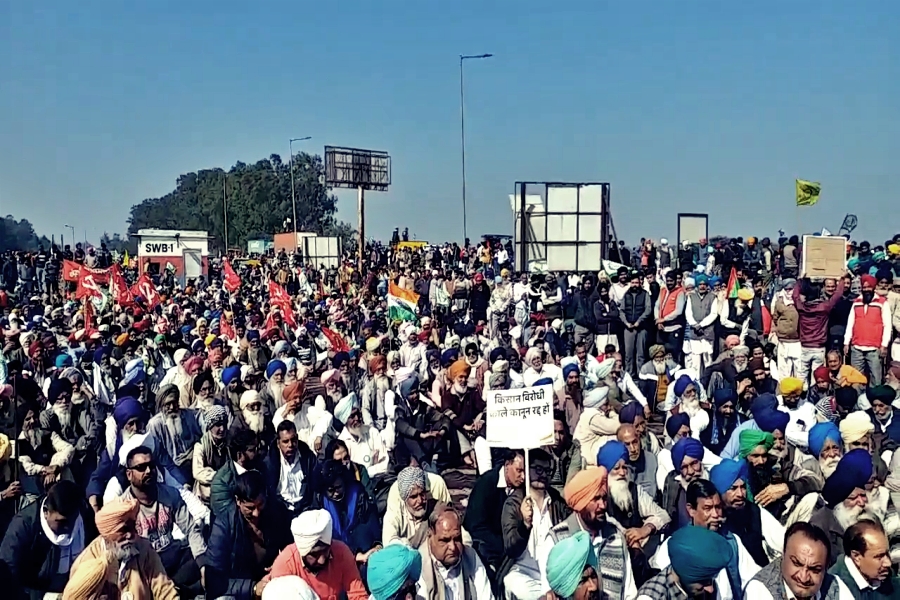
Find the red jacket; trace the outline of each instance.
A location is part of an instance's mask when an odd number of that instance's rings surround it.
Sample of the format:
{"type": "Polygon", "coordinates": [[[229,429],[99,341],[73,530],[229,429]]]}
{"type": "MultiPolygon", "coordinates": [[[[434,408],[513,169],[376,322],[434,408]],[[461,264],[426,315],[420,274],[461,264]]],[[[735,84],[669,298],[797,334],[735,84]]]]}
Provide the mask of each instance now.
{"type": "Polygon", "coordinates": [[[886,346],[884,342],[884,328],[883,311],[887,310],[885,298],[876,295],[869,305],[864,304],[861,297],[854,301],[852,308],[853,322],[850,342],[852,346],[880,348],[886,346]]]}

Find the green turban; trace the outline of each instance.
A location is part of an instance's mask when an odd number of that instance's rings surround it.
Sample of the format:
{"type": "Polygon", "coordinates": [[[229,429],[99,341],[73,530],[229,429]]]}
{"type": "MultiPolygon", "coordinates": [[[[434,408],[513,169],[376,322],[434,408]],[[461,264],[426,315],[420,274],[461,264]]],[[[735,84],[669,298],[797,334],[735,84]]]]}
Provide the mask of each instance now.
{"type": "Polygon", "coordinates": [[[697,583],[709,582],[733,560],[733,550],[731,545],[725,537],[704,527],[690,525],[681,528],[672,535],[668,542],[668,550],[672,569],[678,577],[683,587],[697,583]]]}
{"type": "Polygon", "coordinates": [[[564,598],[573,596],[582,578],[583,571],[587,565],[592,566],[599,573],[598,561],[593,549],[590,535],[584,531],[580,531],[574,535],[564,539],[554,545],[549,554],[547,565],[547,580],[553,592],[564,598]]]}
{"type": "Polygon", "coordinates": [[[739,454],[741,458],[745,458],[758,446],[763,445],[767,451],[773,447],[775,442],[773,434],[757,430],[751,430],[747,429],[740,432],[739,439],[739,454]]]}

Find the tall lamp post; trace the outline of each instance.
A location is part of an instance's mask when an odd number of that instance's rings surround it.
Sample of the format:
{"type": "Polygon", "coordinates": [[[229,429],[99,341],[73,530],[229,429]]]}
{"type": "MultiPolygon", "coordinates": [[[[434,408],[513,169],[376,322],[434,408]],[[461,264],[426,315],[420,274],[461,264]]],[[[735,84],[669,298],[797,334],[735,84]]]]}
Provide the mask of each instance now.
{"type": "Polygon", "coordinates": [[[297,232],[297,216],[294,181],[293,164],[293,156],[292,143],[295,141],[303,141],[310,140],[312,136],[307,136],[305,137],[289,139],[290,156],[289,163],[291,178],[291,191],[293,215],[294,249],[295,255],[298,249],[297,232]]]}
{"type": "Polygon", "coordinates": [[[467,232],[467,218],[466,213],[467,209],[466,196],[465,140],[464,105],[464,88],[463,65],[465,60],[478,59],[486,59],[492,57],[491,53],[476,55],[460,55],[460,103],[461,125],[461,143],[462,165],[462,192],[464,244],[468,237],[467,232]]]}
{"type": "MultiPolygon", "coordinates": [[[[64,225],[64,227],[72,231],[72,244],[74,247],[75,241],[75,227],[68,224],[64,225]]],[[[64,243],[63,241],[63,245],[64,247],[64,243]]]]}

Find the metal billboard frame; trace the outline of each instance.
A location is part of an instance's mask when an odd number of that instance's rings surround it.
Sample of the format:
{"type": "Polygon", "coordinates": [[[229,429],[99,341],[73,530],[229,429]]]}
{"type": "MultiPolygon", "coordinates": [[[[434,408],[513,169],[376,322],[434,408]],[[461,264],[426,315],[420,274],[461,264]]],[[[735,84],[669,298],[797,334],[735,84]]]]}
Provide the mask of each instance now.
{"type": "MultiPolygon", "coordinates": [[[[513,216],[515,230],[515,218],[520,219],[515,237],[515,252],[516,270],[527,271],[529,260],[529,247],[543,248],[543,254],[546,260],[548,247],[557,246],[600,246],[600,260],[608,260],[611,244],[615,244],[617,238],[610,210],[611,198],[611,185],[607,182],[516,181],[515,186],[515,194],[518,198],[518,204],[513,216]],[[548,193],[551,188],[577,188],[577,207],[576,212],[547,211],[545,206],[541,216],[545,217],[562,216],[589,216],[600,217],[600,242],[551,241],[547,239],[550,219],[544,218],[543,240],[536,240],[528,233],[531,228],[526,201],[528,186],[542,186],[542,198],[547,202],[548,193]],[[581,211],[581,188],[590,186],[601,188],[601,211],[581,211]]],[[[581,221],[579,217],[576,221],[576,238],[581,239],[581,221]]],[[[575,258],[575,271],[581,271],[577,252],[575,258]]]]}
{"type": "Polygon", "coordinates": [[[386,192],[391,183],[391,157],[387,152],[343,147],[325,146],[324,152],[326,185],[334,187],[356,189],[361,187],[366,190],[386,192]]]}

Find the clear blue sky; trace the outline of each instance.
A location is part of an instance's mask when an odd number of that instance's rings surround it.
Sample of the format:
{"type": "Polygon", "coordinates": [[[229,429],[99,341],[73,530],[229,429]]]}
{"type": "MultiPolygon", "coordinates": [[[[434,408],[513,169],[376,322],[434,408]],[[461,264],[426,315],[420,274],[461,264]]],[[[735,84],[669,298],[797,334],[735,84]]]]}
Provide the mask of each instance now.
{"type": "MultiPolygon", "coordinates": [[[[299,148],[320,153],[325,144],[385,149],[393,155],[393,186],[389,193],[368,196],[368,231],[384,239],[396,224],[430,241],[461,238],[458,54],[492,52],[494,59],[466,64],[467,159],[470,235],[512,230],[507,196],[516,180],[610,181],[616,230],[630,243],[641,236],[674,238],[676,212],[710,212],[711,232],[764,236],[798,229],[792,194],[795,176],[823,182],[823,201],[798,217],[804,229],[837,228],[846,212],[859,215],[857,238],[880,242],[900,229],[897,172],[900,156],[900,3],[895,0],[831,1],[794,0],[580,1],[407,0],[311,2],[238,2],[230,0],[0,1],[0,213],[30,219],[41,234],[62,233],[67,222],[94,239],[103,231],[124,232],[131,204],[170,192],[179,173],[288,153],[288,137],[314,137],[299,148]]],[[[356,225],[355,195],[340,193],[340,217],[356,225]]]]}

